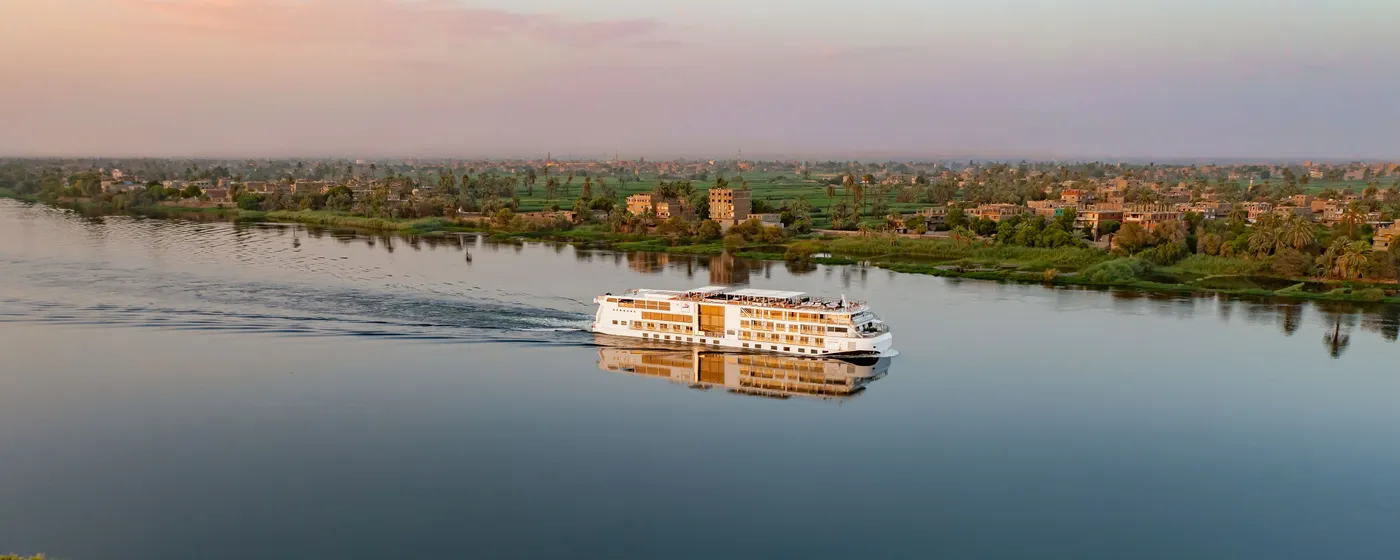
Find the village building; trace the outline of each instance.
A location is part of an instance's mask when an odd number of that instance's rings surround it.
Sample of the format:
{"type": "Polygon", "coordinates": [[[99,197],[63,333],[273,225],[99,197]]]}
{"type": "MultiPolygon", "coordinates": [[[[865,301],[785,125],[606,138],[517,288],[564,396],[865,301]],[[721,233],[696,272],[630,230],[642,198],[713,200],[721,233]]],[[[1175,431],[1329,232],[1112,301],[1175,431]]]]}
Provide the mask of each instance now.
{"type": "Polygon", "coordinates": [[[726,228],[748,220],[751,209],[751,191],[734,189],[710,189],[709,194],[709,209],[710,219],[718,223],[726,228]]]}
{"type": "Polygon", "coordinates": [[[1267,202],[1247,202],[1243,205],[1247,215],[1248,221],[1253,222],[1266,215],[1273,213],[1274,209],[1274,204],[1267,202]]]}
{"type": "Polygon", "coordinates": [[[1061,192],[1061,199],[1064,203],[1078,207],[1087,205],[1095,202],[1097,198],[1094,193],[1080,189],[1066,189],[1061,192]]]}
{"type": "Polygon", "coordinates": [[[1274,212],[1281,218],[1285,218],[1291,215],[1295,215],[1312,221],[1314,214],[1310,206],[1276,206],[1274,212]]]}
{"type": "Polygon", "coordinates": [[[918,209],[917,214],[923,217],[926,226],[930,231],[937,227],[947,225],[947,220],[948,208],[944,206],[930,207],[918,209]]]}
{"type": "Polygon", "coordinates": [[[1227,217],[1233,209],[1233,205],[1229,202],[1217,201],[1202,201],[1193,203],[1182,203],[1176,205],[1176,210],[1183,213],[1188,212],[1192,212],[1201,215],[1204,220],[1222,219],[1227,217]]]}
{"type": "Polygon", "coordinates": [[[1142,226],[1146,231],[1151,231],[1162,224],[1169,221],[1182,221],[1185,214],[1168,205],[1133,205],[1123,211],[1123,224],[1136,223],[1142,226]]]}
{"type": "Polygon", "coordinates": [[[750,219],[757,219],[763,227],[776,227],[780,229],[785,228],[781,220],[781,215],[777,213],[764,213],[762,214],[754,214],[750,216],[750,219]]]}
{"type": "Polygon", "coordinates": [[[649,192],[629,196],[626,201],[628,212],[636,216],[650,215],[661,221],[674,217],[681,217],[689,220],[694,218],[694,210],[683,201],[675,199],[662,199],[649,192]]]}
{"type": "Polygon", "coordinates": [[[629,196],[626,200],[626,207],[628,212],[633,215],[640,216],[655,212],[652,200],[653,196],[648,193],[642,193],[629,196]]]}
{"type": "Polygon", "coordinates": [[[1111,221],[1122,223],[1124,216],[1123,210],[1117,209],[1103,209],[1091,208],[1079,211],[1076,215],[1075,227],[1083,229],[1087,229],[1097,232],[1103,223],[1111,221]]]}
{"type": "Polygon", "coordinates": [[[1075,205],[1066,203],[1061,200],[1041,200],[1037,201],[1028,201],[1027,205],[1034,214],[1048,218],[1054,218],[1062,215],[1067,211],[1077,209],[1075,205]]]}
{"type": "Polygon", "coordinates": [[[243,187],[242,192],[247,193],[267,194],[278,191],[276,185],[265,181],[251,181],[249,182],[245,182],[243,187]]]}
{"type": "Polygon", "coordinates": [[[331,188],[331,183],[324,181],[299,181],[291,186],[291,192],[301,194],[323,194],[331,188]]]}
{"type": "Polygon", "coordinates": [[[684,219],[691,220],[695,218],[694,208],[684,201],[675,199],[658,200],[654,205],[654,213],[657,218],[661,220],[665,220],[675,217],[680,217],[684,219]]]}
{"type": "Polygon", "coordinates": [[[998,222],[1013,216],[1030,214],[1030,207],[1008,204],[983,204],[974,208],[968,209],[966,212],[969,217],[981,219],[987,219],[998,222]]]}
{"type": "Polygon", "coordinates": [[[1373,250],[1379,252],[1388,252],[1392,246],[1400,242],[1400,220],[1387,225],[1375,229],[1373,240],[1373,250]]]}

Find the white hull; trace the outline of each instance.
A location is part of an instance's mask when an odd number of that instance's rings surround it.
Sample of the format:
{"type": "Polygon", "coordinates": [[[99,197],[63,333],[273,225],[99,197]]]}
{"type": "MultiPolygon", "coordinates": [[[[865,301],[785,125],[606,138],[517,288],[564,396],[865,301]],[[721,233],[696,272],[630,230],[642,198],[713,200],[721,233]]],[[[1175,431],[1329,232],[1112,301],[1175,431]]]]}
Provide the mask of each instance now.
{"type": "Polygon", "coordinates": [[[744,341],[737,338],[673,335],[640,332],[625,328],[601,325],[595,322],[591,329],[593,333],[636,339],[651,342],[722,349],[739,351],[773,353],[801,356],[827,356],[832,357],[861,356],[891,357],[898,354],[892,348],[892,336],[888,333],[869,339],[842,340],[848,344],[829,344],[821,348],[809,348],[795,347],[781,343],[763,343],[744,341]]]}

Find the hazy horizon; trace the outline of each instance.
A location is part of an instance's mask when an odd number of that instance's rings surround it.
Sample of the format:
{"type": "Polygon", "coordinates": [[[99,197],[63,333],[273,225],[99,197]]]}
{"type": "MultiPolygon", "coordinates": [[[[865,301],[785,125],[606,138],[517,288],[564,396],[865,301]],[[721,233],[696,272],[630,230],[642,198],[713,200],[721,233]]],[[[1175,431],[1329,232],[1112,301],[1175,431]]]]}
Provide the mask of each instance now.
{"type": "Polygon", "coordinates": [[[954,1],[870,0],[854,6],[830,1],[640,0],[53,0],[0,5],[0,70],[11,82],[0,91],[0,155],[15,157],[248,157],[443,158],[516,157],[633,158],[775,159],[940,159],[1190,161],[1400,160],[1400,50],[1400,3],[1372,0],[1243,0],[1224,7],[1202,0],[1150,1],[1129,5],[1101,0],[1048,3],[1026,0],[954,1]]]}

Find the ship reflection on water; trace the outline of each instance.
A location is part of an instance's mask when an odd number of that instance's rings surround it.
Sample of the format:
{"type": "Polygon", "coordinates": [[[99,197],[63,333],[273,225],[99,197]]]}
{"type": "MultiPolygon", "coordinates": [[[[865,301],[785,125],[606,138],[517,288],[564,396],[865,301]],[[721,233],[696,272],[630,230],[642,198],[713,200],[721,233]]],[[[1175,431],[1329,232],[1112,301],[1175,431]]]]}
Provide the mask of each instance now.
{"type": "Polygon", "coordinates": [[[890,358],[869,358],[861,360],[846,360],[762,354],[729,353],[687,348],[666,349],[611,347],[599,348],[599,368],[606,371],[666,379],[674,383],[701,390],[722,389],[730,393],[779,399],[798,397],[826,400],[845,400],[861,394],[870,383],[884,376],[888,370],[890,358]]]}

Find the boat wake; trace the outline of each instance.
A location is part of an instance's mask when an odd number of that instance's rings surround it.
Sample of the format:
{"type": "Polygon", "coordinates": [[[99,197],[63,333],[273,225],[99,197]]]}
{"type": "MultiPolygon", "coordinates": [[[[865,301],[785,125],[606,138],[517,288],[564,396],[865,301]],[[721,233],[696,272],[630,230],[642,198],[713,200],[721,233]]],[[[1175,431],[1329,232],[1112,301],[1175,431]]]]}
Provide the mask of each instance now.
{"type": "Polygon", "coordinates": [[[122,273],[99,279],[57,279],[42,283],[31,283],[0,297],[0,321],[83,326],[124,326],[199,331],[272,334],[286,336],[346,336],[467,343],[480,342],[524,342],[542,344],[592,344],[587,331],[592,316],[575,303],[542,300],[540,305],[522,304],[515,297],[479,290],[462,293],[426,293],[297,284],[285,284],[167,275],[126,279],[122,273]]]}

